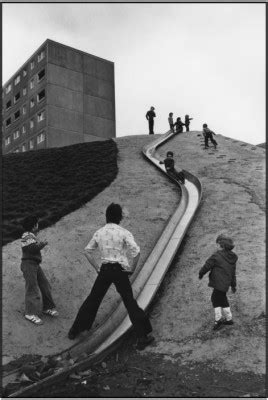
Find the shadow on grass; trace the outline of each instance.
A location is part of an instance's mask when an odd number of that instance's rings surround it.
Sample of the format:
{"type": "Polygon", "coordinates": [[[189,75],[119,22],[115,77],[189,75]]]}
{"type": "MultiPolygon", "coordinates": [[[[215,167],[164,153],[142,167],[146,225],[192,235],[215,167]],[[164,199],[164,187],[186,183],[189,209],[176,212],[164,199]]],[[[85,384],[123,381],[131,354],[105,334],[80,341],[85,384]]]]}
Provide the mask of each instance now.
{"type": "Polygon", "coordinates": [[[84,205],[107,187],[116,178],[118,170],[117,163],[117,156],[118,152],[116,143],[112,140],[86,143],[69,146],[22,153],[14,153],[3,156],[3,208],[2,241],[3,245],[18,239],[22,233],[21,221],[28,214],[35,213],[40,219],[40,229],[51,226],[64,216],[84,205]]]}

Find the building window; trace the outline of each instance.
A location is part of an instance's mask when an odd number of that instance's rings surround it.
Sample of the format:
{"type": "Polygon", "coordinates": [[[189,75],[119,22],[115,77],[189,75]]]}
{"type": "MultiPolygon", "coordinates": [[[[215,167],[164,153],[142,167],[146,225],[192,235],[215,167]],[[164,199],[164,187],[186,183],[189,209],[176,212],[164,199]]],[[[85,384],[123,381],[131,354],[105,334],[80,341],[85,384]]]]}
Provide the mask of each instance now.
{"type": "Polygon", "coordinates": [[[14,103],[15,103],[19,100],[20,96],[20,92],[18,92],[14,97],[14,103]]]}
{"type": "Polygon", "coordinates": [[[26,105],[23,105],[22,110],[23,115],[25,115],[27,110],[26,107],[26,105]]]}
{"type": "Polygon", "coordinates": [[[14,119],[17,120],[20,116],[20,110],[17,110],[14,114],[14,119]]]}
{"type": "Polygon", "coordinates": [[[6,122],[6,127],[8,127],[11,123],[11,117],[7,119],[6,122]]]}
{"type": "Polygon", "coordinates": [[[25,86],[23,89],[23,95],[24,97],[27,93],[27,88],[25,86]]]}
{"type": "Polygon", "coordinates": [[[22,152],[25,152],[26,150],[26,144],[23,144],[22,147],[22,152]]]}
{"type": "Polygon", "coordinates": [[[18,139],[20,135],[19,130],[16,130],[13,134],[13,136],[14,140],[18,139]]]}
{"type": "Polygon", "coordinates": [[[16,86],[20,81],[20,75],[19,75],[15,78],[14,83],[16,86]]]}
{"type": "Polygon", "coordinates": [[[40,122],[45,119],[45,111],[41,111],[41,112],[37,114],[37,121],[40,122]]]}
{"type": "Polygon", "coordinates": [[[23,71],[23,76],[24,78],[27,74],[27,70],[25,68],[23,71]]]}
{"type": "Polygon", "coordinates": [[[26,133],[26,128],[24,124],[22,127],[22,132],[23,134],[26,133]]]}
{"type": "Polygon", "coordinates": [[[31,71],[33,69],[35,65],[35,63],[33,60],[30,64],[31,71]]]}
{"type": "Polygon", "coordinates": [[[37,136],[37,144],[39,144],[44,141],[45,141],[45,135],[43,132],[41,133],[37,136]]]}
{"type": "Polygon", "coordinates": [[[32,118],[30,121],[30,128],[32,129],[34,126],[34,121],[32,118]]]}
{"type": "Polygon", "coordinates": [[[35,141],[31,140],[29,142],[29,148],[30,150],[34,148],[34,142],[35,141]]]}
{"type": "Polygon", "coordinates": [[[34,107],[35,103],[34,99],[32,98],[30,102],[30,106],[31,108],[34,107]]]}
{"type": "Polygon", "coordinates": [[[41,51],[41,52],[38,56],[38,62],[40,62],[43,58],[44,60],[45,55],[45,51],[41,51]]]}
{"type": "Polygon", "coordinates": [[[9,100],[6,104],[6,110],[10,108],[11,106],[11,100],[9,100]]]}
{"type": "Polygon", "coordinates": [[[6,94],[8,94],[10,92],[12,87],[10,83],[6,88],[6,94]]]}
{"type": "Polygon", "coordinates": [[[30,82],[30,89],[33,89],[34,87],[34,80],[33,78],[30,82]]]}
{"type": "Polygon", "coordinates": [[[5,140],[5,146],[7,146],[11,143],[11,139],[9,135],[5,140]]]}
{"type": "Polygon", "coordinates": [[[42,90],[42,91],[38,93],[37,97],[37,101],[39,102],[43,100],[45,97],[45,89],[42,90]]]}
{"type": "Polygon", "coordinates": [[[38,81],[40,81],[44,78],[45,74],[45,69],[41,70],[38,74],[38,81]]]}

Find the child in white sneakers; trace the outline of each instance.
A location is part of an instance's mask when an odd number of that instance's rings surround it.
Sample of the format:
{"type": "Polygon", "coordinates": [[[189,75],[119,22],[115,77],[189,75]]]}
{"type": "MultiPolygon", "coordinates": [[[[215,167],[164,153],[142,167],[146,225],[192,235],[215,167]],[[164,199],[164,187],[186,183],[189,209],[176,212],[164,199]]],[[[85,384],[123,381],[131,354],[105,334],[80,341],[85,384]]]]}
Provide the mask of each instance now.
{"type": "Polygon", "coordinates": [[[218,245],[218,249],[205,263],[199,272],[199,279],[201,279],[206,273],[210,271],[209,278],[209,286],[213,288],[211,299],[215,314],[215,321],[213,330],[218,330],[224,325],[233,325],[232,315],[227,297],[227,292],[230,286],[234,294],[236,291],[236,264],[238,257],[232,250],[234,247],[233,240],[225,235],[219,235],[215,241],[218,245]]]}
{"type": "Polygon", "coordinates": [[[50,285],[40,265],[42,260],[41,251],[47,244],[47,241],[42,242],[37,239],[36,235],[38,231],[38,217],[30,215],[24,219],[22,224],[25,231],[21,237],[22,255],[21,268],[25,281],[25,318],[36,325],[41,325],[43,322],[38,315],[42,309],[44,314],[54,317],[58,316],[58,312],[55,308],[55,304],[52,298],[50,287],[50,285]]]}

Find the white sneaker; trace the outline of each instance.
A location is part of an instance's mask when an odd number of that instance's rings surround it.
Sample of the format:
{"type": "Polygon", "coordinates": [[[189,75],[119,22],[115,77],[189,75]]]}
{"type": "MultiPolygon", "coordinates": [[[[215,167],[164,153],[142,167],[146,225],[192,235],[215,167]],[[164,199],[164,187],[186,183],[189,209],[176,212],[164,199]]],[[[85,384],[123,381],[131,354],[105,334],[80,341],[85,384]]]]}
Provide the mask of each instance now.
{"type": "Polygon", "coordinates": [[[42,325],[43,323],[43,322],[38,316],[34,315],[27,315],[26,313],[25,318],[28,320],[33,323],[37,325],[42,325]]]}

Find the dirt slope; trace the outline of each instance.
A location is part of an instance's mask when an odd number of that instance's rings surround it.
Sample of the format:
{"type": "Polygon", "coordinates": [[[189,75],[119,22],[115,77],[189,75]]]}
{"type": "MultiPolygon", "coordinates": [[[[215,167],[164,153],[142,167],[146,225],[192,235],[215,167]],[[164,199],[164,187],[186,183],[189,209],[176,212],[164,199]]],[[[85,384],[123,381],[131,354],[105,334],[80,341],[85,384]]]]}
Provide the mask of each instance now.
{"type": "MultiPolygon", "coordinates": [[[[24,304],[24,281],[19,267],[21,251],[19,240],[4,246],[3,253],[3,344],[4,355],[19,356],[26,353],[39,354],[45,355],[57,352],[73,344],[66,336],[78,309],[84,299],[88,294],[96,276],[95,272],[89,265],[82,252],[95,230],[105,223],[105,212],[107,205],[111,202],[118,202],[124,206],[127,214],[121,225],[132,231],[137,241],[141,246],[141,264],[145,260],[164,227],[168,219],[175,209],[178,199],[178,190],[159,172],[153,168],[149,168],[141,153],[142,146],[152,140],[147,136],[118,139],[119,156],[118,160],[119,172],[117,178],[110,186],[79,210],[70,214],[62,219],[52,227],[40,232],[40,237],[48,239],[49,245],[43,252],[43,267],[52,283],[54,299],[60,313],[60,317],[57,322],[46,317],[44,326],[34,326],[23,318],[24,304]]],[[[110,313],[118,297],[115,290],[111,287],[98,313],[97,324],[110,313]]]]}
{"type": "MultiPolygon", "coordinates": [[[[177,165],[187,169],[201,179],[204,192],[200,208],[185,238],[183,250],[176,259],[161,288],[161,295],[152,308],[151,317],[157,344],[147,349],[141,358],[150,355],[162,355],[166,360],[181,364],[198,361],[207,361],[218,369],[264,373],[264,301],[265,203],[264,184],[265,150],[217,135],[218,151],[202,149],[198,131],[179,135],[169,144],[164,145],[159,151],[162,155],[169,149],[174,151],[177,165]],[[230,297],[235,323],[234,327],[212,334],[213,311],[210,302],[211,291],[207,286],[207,278],[198,281],[198,271],[206,259],[215,250],[215,237],[221,232],[233,235],[236,245],[235,250],[239,257],[237,269],[238,292],[230,297]]],[[[79,306],[91,287],[96,276],[81,253],[94,231],[104,223],[104,210],[111,201],[117,201],[124,205],[128,214],[122,225],[133,232],[142,249],[142,261],[146,258],[178,203],[178,191],[162,174],[144,160],[141,154],[141,147],[153,139],[148,136],[133,136],[116,139],[119,150],[119,173],[117,179],[104,191],[81,209],[67,216],[52,227],[42,231],[40,235],[49,241],[49,248],[44,251],[43,266],[52,284],[54,297],[61,315],[57,322],[47,319],[42,327],[35,327],[23,319],[24,282],[19,268],[20,244],[18,240],[3,248],[3,354],[16,357],[28,353],[46,355],[62,349],[69,345],[66,335],[79,306]]],[[[111,288],[98,315],[97,324],[101,321],[114,305],[115,292],[111,288]]]]}

